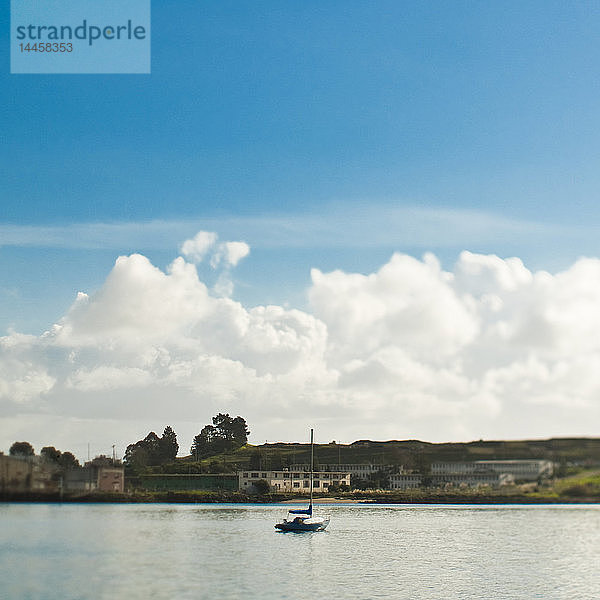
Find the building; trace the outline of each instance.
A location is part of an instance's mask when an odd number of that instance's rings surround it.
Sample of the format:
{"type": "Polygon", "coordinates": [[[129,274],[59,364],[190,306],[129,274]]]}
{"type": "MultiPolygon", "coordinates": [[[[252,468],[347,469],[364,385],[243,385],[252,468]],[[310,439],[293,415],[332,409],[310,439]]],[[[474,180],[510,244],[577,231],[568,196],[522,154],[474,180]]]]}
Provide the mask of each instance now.
{"type": "MultiPolygon", "coordinates": [[[[319,471],[332,472],[346,472],[353,476],[364,480],[368,479],[370,475],[383,471],[387,473],[404,473],[403,466],[399,465],[355,464],[318,464],[319,471]]],[[[288,471],[301,471],[299,470],[309,471],[310,467],[308,464],[295,464],[288,467],[288,471]]]]}
{"type": "Polygon", "coordinates": [[[422,480],[422,475],[417,473],[412,474],[400,473],[389,475],[389,489],[394,490],[398,489],[400,490],[421,488],[422,480]]]}
{"type": "Polygon", "coordinates": [[[124,492],[124,468],[120,461],[112,460],[104,456],[100,456],[88,462],[82,467],[75,467],[64,472],[63,479],[63,489],[68,492],[124,492]]]}
{"type": "Polygon", "coordinates": [[[548,460],[527,459],[523,460],[485,460],[466,462],[434,462],[431,466],[431,476],[464,475],[482,474],[486,473],[507,474],[512,476],[515,481],[536,481],[542,478],[552,477],[553,471],[553,462],[548,460]]]}
{"type": "MultiPolygon", "coordinates": [[[[310,471],[303,469],[281,470],[272,471],[250,470],[238,472],[238,480],[239,490],[251,492],[255,483],[260,480],[265,480],[268,484],[271,491],[276,492],[308,492],[310,488],[310,471]]],[[[313,472],[313,491],[318,492],[327,492],[331,486],[350,486],[350,473],[341,471],[330,471],[320,470],[313,472]]]]}
{"type": "Polygon", "coordinates": [[[0,492],[8,493],[35,492],[47,493],[57,491],[58,487],[57,470],[56,466],[39,456],[7,456],[0,452],[0,492]]]}

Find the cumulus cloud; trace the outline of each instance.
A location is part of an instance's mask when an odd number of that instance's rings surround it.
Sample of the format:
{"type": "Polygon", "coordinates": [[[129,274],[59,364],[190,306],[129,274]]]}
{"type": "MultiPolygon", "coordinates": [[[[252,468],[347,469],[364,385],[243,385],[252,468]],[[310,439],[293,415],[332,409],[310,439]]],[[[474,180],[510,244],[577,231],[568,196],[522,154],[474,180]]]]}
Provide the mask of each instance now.
{"type": "MultiPolygon", "coordinates": [[[[296,439],[310,422],[326,437],[350,440],[357,437],[451,439],[589,434],[599,415],[600,365],[600,259],[582,258],[562,273],[532,272],[518,259],[462,252],[452,270],[446,272],[431,253],[420,260],[398,253],[372,274],[312,270],[307,310],[292,310],[277,306],[246,307],[225,294],[217,294],[200,279],[194,262],[219,255],[223,267],[234,267],[250,250],[243,242],[219,243],[215,235],[202,232],[181,246],[181,255],[163,272],[140,254],[120,257],[96,294],[79,294],[67,314],[41,337],[12,333],[0,339],[0,406],[4,421],[4,446],[13,441],[7,425],[35,421],[43,413],[54,423],[65,422],[65,435],[73,430],[73,420],[98,422],[101,429],[114,420],[118,432],[131,432],[123,444],[133,441],[147,429],[178,423],[183,447],[215,411],[225,410],[246,416],[256,439],[296,439]]],[[[60,443],[57,439],[44,438],[41,443],[60,443]]]]}
{"type": "Polygon", "coordinates": [[[237,265],[240,260],[248,255],[250,251],[250,247],[245,242],[241,242],[226,242],[221,245],[223,260],[226,265],[234,267],[237,265]]]}
{"type": "Polygon", "coordinates": [[[217,243],[218,236],[215,232],[199,231],[194,238],[186,240],[181,246],[181,254],[192,262],[197,263],[202,262],[204,258],[208,256],[210,264],[214,269],[220,266],[227,268],[236,267],[240,260],[247,256],[250,252],[250,247],[246,242],[240,241],[232,241],[217,243]]]}
{"type": "Polygon", "coordinates": [[[187,259],[196,264],[202,262],[207,257],[210,265],[214,269],[221,269],[212,291],[218,296],[229,297],[233,294],[234,285],[231,275],[231,270],[245,257],[250,253],[250,246],[242,241],[231,241],[218,243],[218,237],[216,233],[204,231],[199,231],[194,238],[185,241],[181,246],[181,254],[187,259]]]}
{"type": "Polygon", "coordinates": [[[184,241],[181,247],[181,251],[182,255],[196,263],[201,262],[209,251],[216,243],[218,237],[215,232],[199,231],[194,238],[184,241]]]}

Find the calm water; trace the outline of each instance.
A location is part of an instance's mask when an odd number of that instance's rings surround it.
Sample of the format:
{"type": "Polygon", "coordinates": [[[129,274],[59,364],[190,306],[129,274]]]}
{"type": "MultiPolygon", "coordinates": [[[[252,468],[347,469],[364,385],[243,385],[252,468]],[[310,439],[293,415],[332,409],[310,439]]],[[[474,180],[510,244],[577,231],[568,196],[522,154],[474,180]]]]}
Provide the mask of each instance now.
{"type": "Polygon", "coordinates": [[[0,504],[0,598],[5,599],[197,599],[302,599],[313,598],[402,599],[600,599],[600,506],[386,506],[340,505],[324,507],[318,512],[332,515],[328,532],[295,534],[277,532],[272,526],[288,510],[282,506],[246,505],[90,505],[0,504]]]}

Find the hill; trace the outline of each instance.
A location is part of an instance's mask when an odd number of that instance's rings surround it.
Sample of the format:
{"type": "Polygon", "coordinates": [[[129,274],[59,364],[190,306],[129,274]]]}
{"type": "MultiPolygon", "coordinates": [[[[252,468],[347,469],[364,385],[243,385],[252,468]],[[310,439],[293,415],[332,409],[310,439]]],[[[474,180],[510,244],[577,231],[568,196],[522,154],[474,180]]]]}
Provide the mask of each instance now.
{"type": "MultiPolygon", "coordinates": [[[[549,459],[560,465],[581,466],[591,466],[600,465],[600,438],[552,438],[544,440],[480,441],[461,443],[430,443],[417,440],[391,441],[360,440],[349,444],[315,444],[315,467],[321,464],[360,464],[401,465],[408,469],[427,470],[432,462],[441,461],[505,460],[512,459],[549,459]]],[[[296,463],[308,463],[310,459],[310,445],[298,443],[268,443],[260,445],[246,445],[238,450],[203,459],[198,464],[192,456],[181,458],[174,463],[164,466],[164,472],[182,472],[199,469],[212,472],[230,472],[240,469],[281,469],[296,463]]]]}

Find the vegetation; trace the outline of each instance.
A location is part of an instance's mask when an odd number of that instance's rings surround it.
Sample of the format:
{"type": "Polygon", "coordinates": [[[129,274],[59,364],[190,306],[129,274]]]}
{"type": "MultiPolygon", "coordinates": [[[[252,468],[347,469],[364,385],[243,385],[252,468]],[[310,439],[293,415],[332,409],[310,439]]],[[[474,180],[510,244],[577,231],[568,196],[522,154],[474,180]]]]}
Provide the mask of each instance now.
{"type": "Polygon", "coordinates": [[[146,466],[159,465],[175,460],[178,450],[177,436],[169,425],[164,429],[162,437],[159,438],[155,432],[150,432],[144,439],[132,444],[127,447],[124,460],[127,467],[135,472],[143,470],[146,466]]]}
{"type": "MultiPolygon", "coordinates": [[[[445,501],[468,502],[575,502],[600,501],[600,439],[595,438],[559,439],[511,441],[480,441],[465,443],[432,444],[415,440],[379,442],[362,440],[349,444],[316,444],[315,449],[315,469],[320,464],[336,465],[361,464],[402,466],[422,473],[424,482],[428,481],[431,462],[439,461],[457,461],[526,459],[531,458],[552,460],[557,466],[554,480],[511,486],[493,490],[489,488],[472,489],[468,488],[424,489],[400,491],[384,491],[389,482],[389,471],[381,469],[372,473],[364,480],[352,477],[350,489],[343,486],[331,486],[327,495],[345,499],[384,502],[441,502],[445,501]]],[[[168,425],[160,437],[154,432],[127,447],[125,462],[129,481],[135,482],[135,476],[153,474],[225,474],[250,469],[257,471],[281,470],[296,464],[309,464],[311,446],[307,443],[268,443],[256,446],[247,443],[249,432],[245,419],[239,416],[233,417],[226,413],[219,413],[194,438],[190,456],[177,458],[179,446],[175,431],[168,425]]],[[[53,446],[45,446],[39,453],[46,460],[57,465],[59,472],[80,465],[72,452],[62,452],[53,446]]],[[[26,441],[12,443],[10,454],[14,456],[34,456],[34,447],[26,441]]],[[[267,481],[259,481],[254,490],[263,499],[284,497],[270,494],[267,481]]]]}
{"type": "Polygon", "coordinates": [[[258,479],[260,480],[254,482],[253,487],[257,494],[261,495],[265,495],[269,493],[270,489],[269,483],[266,480],[262,479],[258,479]]]}
{"type": "Polygon", "coordinates": [[[8,451],[11,456],[34,456],[34,447],[29,443],[24,441],[22,442],[14,442],[8,451]]]}
{"type": "Polygon", "coordinates": [[[218,413],[212,420],[212,425],[206,425],[194,439],[190,452],[197,459],[211,456],[240,448],[246,444],[249,433],[245,419],[239,416],[233,418],[228,414],[218,413]]]}
{"type": "Polygon", "coordinates": [[[379,470],[370,474],[366,479],[362,479],[354,475],[351,476],[351,488],[354,489],[364,490],[371,489],[386,489],[389,484],[389,473],[383,470],[379,470]]]}
{"type": "Polygon", "coordinates": [[[553,487],[554,491],[561,497],[582,498],[589,498],[591,499],[600,498],[600,472],[595,470],[588,470],[575,475],[558,480],[553,487]]]}
{"type": "Polygon", "coordinates": [[[40,451],[40,455],[50,462],[55,464],[60,467],[61,470],[65,470],[81,466],[75,456],[70,452],[62,452],[51,446],[46,446],[40,451]]]}

